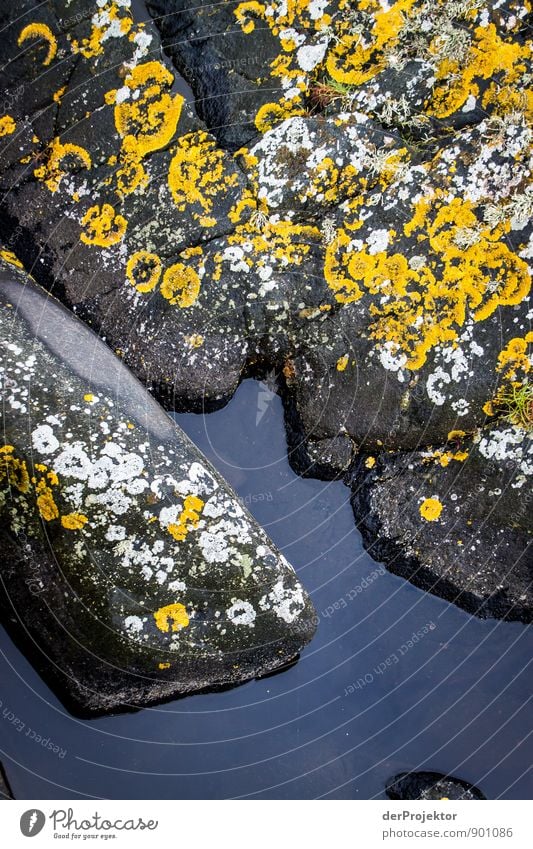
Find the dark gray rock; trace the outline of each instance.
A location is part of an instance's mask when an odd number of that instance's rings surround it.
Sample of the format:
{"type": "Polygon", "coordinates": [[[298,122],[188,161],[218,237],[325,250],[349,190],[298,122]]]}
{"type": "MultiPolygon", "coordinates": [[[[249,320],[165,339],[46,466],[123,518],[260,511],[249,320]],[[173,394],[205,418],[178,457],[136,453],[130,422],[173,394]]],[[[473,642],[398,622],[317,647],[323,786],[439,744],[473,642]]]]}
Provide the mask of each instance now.
{"type": "Polygon", "coordinates": [[[0,763],[0,800],[11,800],[14,798],[6,776],[5,771],[2,765],[0,763]]]}
{"type": "MultiPolygon", "coordinates": [[[[419,451],[444,444],[454,429],[472,433],[511,414],[502,400],[517,388],[527,394],[531,229],[531,117],[525,92],[530,72],[524,2],[415,4],[408,12],[394,4],[383,14],[342,2],[258,5],[149,1],[154,23],[143,28],[137,11],[105,2],[96,16],[93,1],[23,3],[27,31],[9,3],[0,1],[5,37],[1,45],[7,122],[2,125],[0,234],[31,274],[95,330],[167,407],[182,410],[213,409],[228,401],[244,374],[282,373],[292,463],[300,472],[330,478],[346,473],[354,456],[419,451]],[[198,109],[180,101],[178,70],[191,82],[198,109]],[[124,21],[121,34],[109,26],[111,12],[124,21]]],[[[491,597],[513,569],[522,534],[498,550],[496,573],[478,598],[491,597]]],[[[490,545],[506,530],[490,512],[490,545]]],[[[411,535],[398,518],[399,545],[411,535]]],[[[403,483],[398,477],[394,496],[401,499],[403,483]]]]}
{"type": "Polygon", "coordinates": [[[475,800],[483,800],[487,797],[473,785],[460,779],[434,772],[408,772],[400,773],[390,780],[386,788],[387,795],[390,799],[401,800],[439,801],[444,800],[456,801],[475,800]]]}
{"type": "Polygon", "coordinates": [[[199,452],[100,339],[18,271],[3,264],[0,282],[0,328],[5,352],[1,371],[4,408],[0,454],[1,579],[3,619],[46,677],[73,711],[91,714],[143,705],[200,690],[230,686],[288,664],[312,637],[316,626],[313,608],[290,566],[199,452]]]}
{"type": "Polygon", "coordinates": [[[508,423],[483,429],[473,437],[456,439],[438,449],[362,458],[350,481],[353,488],[352,502],[360,530],[372,556],[385,562],[388,568],[427,591],[435,593],[481,617],[489,616],[527,622],[533,621],[533,559],[531,545],[531,489],[527,482],[532,470],[533,439],[516,427],[508,423]]]}

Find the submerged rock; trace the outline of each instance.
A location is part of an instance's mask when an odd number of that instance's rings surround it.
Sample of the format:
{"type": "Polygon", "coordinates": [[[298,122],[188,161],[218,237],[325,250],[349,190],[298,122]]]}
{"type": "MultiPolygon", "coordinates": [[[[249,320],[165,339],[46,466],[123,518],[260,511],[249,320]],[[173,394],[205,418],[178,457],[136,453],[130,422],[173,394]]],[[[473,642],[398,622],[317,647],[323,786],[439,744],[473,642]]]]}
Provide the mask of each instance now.
{"type": "Polygon", "coordinates": [[[486,798],[474,785],[457,778],[434,772],[406,772],[398,774],[387,784],[386,791],[388,798],[395,800],[410,800],[433,801],[448,800],[452,801],[477,800],[482,800],[486,798]]]}
{"type": "Polygon", "coordinates": [[[62,697],[77,712],[95,713],[136,706],[209,688],[233,685],[288,663],[313,636],[315,625],[312,605],[290,566],[211,466],[123,365],[95,335],[20,272],[2,262],[0,278],[0,329],[5,351],[1,371],[4,410],[0,464],[2,617],[62,697]]]}

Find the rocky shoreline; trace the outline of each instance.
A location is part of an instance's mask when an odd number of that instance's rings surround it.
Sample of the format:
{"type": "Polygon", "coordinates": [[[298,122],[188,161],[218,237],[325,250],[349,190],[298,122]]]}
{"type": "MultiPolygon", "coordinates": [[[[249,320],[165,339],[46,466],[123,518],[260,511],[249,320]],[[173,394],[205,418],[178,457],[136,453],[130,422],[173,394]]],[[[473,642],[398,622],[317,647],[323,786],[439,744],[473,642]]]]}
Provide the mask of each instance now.
{"type": "Polygon", "coordinates": [[[15,19],[11,3],[0,2],[5,115],[1,117],[1,235],[5,262],[21,266],[89,326],[169,410],[210,410],[228,401],[243,377],[273,371],[284,394],[291,461],[299,473],[328,478],[343,477],[352,489],[355,516],[370,552],[398,574],[480,616],[532,622],[530,480],[533,472],[530,303],[532,240],[530,55],[525,2],[463,2],[367,4],[362,11],[345,0],[212,4],[150,0],[151,23],[142,23],[126,2],[37,2],[25,0],[15,19]],[[196,95],[195,109],[179,93],[181,73],[196,95]]]}

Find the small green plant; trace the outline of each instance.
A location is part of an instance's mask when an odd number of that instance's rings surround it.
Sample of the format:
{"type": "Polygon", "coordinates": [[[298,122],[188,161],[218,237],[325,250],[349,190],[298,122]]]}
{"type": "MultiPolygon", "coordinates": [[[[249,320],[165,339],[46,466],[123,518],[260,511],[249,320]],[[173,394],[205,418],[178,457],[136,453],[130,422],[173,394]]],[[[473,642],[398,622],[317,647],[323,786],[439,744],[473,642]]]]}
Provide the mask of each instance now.
{"type": "Polygon", "coordinates": [[[533,385],[527,383],[520,385],[512,385],[499,391],[497,396],[493,405],[496,412],[503,416],[510,423],[529,431],[533,429],[533,385]]]}
{"type": "Polygon", "coordinates": [[[312,104],[320,109],[324,109],[337,100],[341,100],[347,106],[351,95],[356,91],[356,86],[351,86],[343,84],[329,77],[327,77],[322,80],[316,80],[312,85],[309,93],[312,104]]]}

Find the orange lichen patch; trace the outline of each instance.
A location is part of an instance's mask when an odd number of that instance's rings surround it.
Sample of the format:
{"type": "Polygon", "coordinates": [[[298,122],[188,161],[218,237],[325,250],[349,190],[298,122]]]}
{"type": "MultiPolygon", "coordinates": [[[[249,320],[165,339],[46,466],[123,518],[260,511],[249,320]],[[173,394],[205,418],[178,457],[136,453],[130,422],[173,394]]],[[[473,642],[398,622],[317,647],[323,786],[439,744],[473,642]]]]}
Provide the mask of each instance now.
{"type": "Polygon", "coordinates": [[[192,334],[192,335],[184,337],[184,340],[187,345],[192,348],[196,348],[201,347],[204,343],[204,337],[200,334],[192,334]]]}
{"type": "Polygon", "coordinates": [[[265,5],[254,0],[248,0],[250,1],[240,3],[235,12],[235,16],[244,33],[249,34],[255,29],[255,19],[264,17],[266,9],[265,5]]]}
{"type": "Polygon", "coordinates": [[[27,493],[30,488],[30,479],[25,461],[19,459],[14,456],[14,447],[9,445],[3,445],[0,449],[0,485],[6,483],[10,486],[15,487],[20,493],[27,493]]]}
{"type": "Polygon", "coordinates": [[[432,197],[424,197],[415,204],[411,218],[404,226],[404,235],[413,238],[417,250],[430,250],[435,261],[416,270],[410,267],[407,257],[400,253],[388,254],[384,251],[372,254],[366,249],[352,249],[347,231],[341,229],[325,254],[325,279],[340,303],[348,303],[360,299],[365,291],[374,297],[369,308],[372,316],[371,335],[382,345],[388,345],[393,351],[404,355],[406,368],[413,370],[421,367],[426,361],[428,352],[437,345],[455,342],[469,312],[475,321],[486,320],[499,306],[519,304],[528,294],[532,285],[527,264],[503,242],[501,228],[491,229],[480,225],[470,202],[457,198],[447,202],[444,193],[435,192],[432,197]]]}
{"type": "Polygon", "coordinates": [[[16,122],[11,116],[6,114],[0,118],[0,137],[2,137],[13,134],[16,129],[16,122]]]}
{"type": "Polygon", "coordinates": [[[201,512],[204,506],[204,502],[198,497],[193,495],[185,496],[183,507],[177,523],[172,523],[168,525],[167,529],[176,541],[183,541],[186,537],[190,530],[196,529],[200,520],[201,512]]]}
{"type": "MultiPolygon", "coordinates": [[[[185,135],[178,140],[170,166],[168,176],[168,184],[175,204],[180,211],[184,211],[189,207],[199,206],[199,211],[193,211],[193,215],[207,226],[211,225],[205,220],[212,212],[214,203],[217,198],[226,194],[229,189],[238,183],[238,173],[227,174],[224,165],[224,151],[217,147],[215,140],[203,131],[185,135]]],[[[212,218],[208,222],[216,223],[212,218]]]]}
{"type": "Polygon", "coordinates": [[[123,90],[130,90],[132,96],[117,103],[117,90],[106,92],[105,101],[109,104],[116,103],[114,113],[116,129],[123,140],[119,156],[119,168],[117,172],[117,191],[122,197],[146,186],[149,178],[141,160],[148,154],[166,147],[174,138],[184,101],[183,96],[164,90],[170,88],[175,77],[161,62],[151,61],[134,67],[125,78],[123,90]]]}
{"type": "Polygon", "coordinates": [[[161,149],[170,143],[175,133],[185,99],[179,94],[174,95],[164,90],[172,85],[175,76],[160,62],[152,61],[134,67],[124,80],[124,85],[133,92],[141,91],[136,99],[125,100],[115,106],[115,124],[118,132],[123,138],[130,137],[130,144],[135,146],[138,160],[142,159],[146,154],[161,149]]]}
{"type": "Polygon", "coordinates": [[[508,380],[516,381],[523,376],[518,373],[523,371],[523,375],[527,375],[531,371],[532,363],[530,347],[533,343],[533,332],[529,332],[523,337],[516,337],[510,340],[506,346],[499,354],[498,358],[497,371],[505,371],[504,377],[508,380]]]}
{"type": "Polygon", "coordinates": [[[10,264],[16,266],[14,267],[22,268],[23,266],[21,262],[17,257],[14,252],[3,248],[0,252],[0,257],[5,261],[10,264]]]}
{"type": "Polygon", "coordinates": [[[84,148],[72,143],[63,143],[56,137],[49,146],[47,162],[33,171],[36,178],[44,182],[50,191],[55,193],[58,189],[62,179],[67,172],[62,166],[65,159],[73,159],[80,163],[83,168],[90,169],[92,164],[90,155],[84,148]]]}
{"type": "Polygon", "coordinates": [[[164,662],[166,663],[160,663],[159,662],[158,667],[160,670],[164,670],[170,668],[171,664],[168,662],[164,662]]]}
{"type": "Polygon", "coordinates": [[[147,293],[153,290],[159,281],[162,271],[162,264],[160,258],[155,254],[145,251],[138,251],[130,257],[126,266],[126,277],[131,284],[141,293],[147,293]]]}
{"type": "Polygon", "coordinates": [[[452,460],[460,462],[464,462],[468,458],[469,454],[467,451],[459,451],[455,452],[449,451],[440,451],[436,450],[432,455],[435,461],[439,463],[443,467],[447,467],[452,460]]]}
{"type": "Polygon", "coordinates": [[[117,192],[122,197],[129,195],[139,189],[141,190],[145,188],[149,180],[148,174],[142,164],[134,158],[137,154],[136,150],[131,154],[127,152],[128,146],[125,141],[122,150],[121,165],[116,173],[117,183],[117,192]]]}
{"type": "Polygon", "coordinates": [[[160,288],[161,295],[172,304],[183,308],[187,308],[193,305],[199,296],[201,285],[201,277],[203,273],[203,263],[200,263],[198,270],[186,262],[192,258],[203,256],[201,247],[187,249],[180,254],[181,261],[170,266],[164,273],[160,288]]]}
{"type": "Polygon", "coordinates": [[[435,497],[424,499],[420,507],[420,514],[424,520],[431,522],[437,521],[442,513],[443,506],[440,500],[435,497]]]}
{"type": "Polygon", "coordinates": [[[67,89],[67,86],[63,86],[55,92],[54,93],[52,97],[54,101],[54,102],[59,103],[61,102],[62,98],[65,93],[67,89]]]}
{"type": "Polygon", "coordinates": [[[155,623],[158,629],[164,633],[177,632],[189,625],[189,617],[187,613],[186,608],[183,604],[176,603],[165,606],[154,612],[155,623]]]}
{"type": "Polygon", "coordinates": [[[124,237],[127,227],[127,221],[123,216],[116,214],[113,208],[110,204],[104,203],[101,207],[98,205],[93,206],[86,212],[81,221],[83,227],[85,227],[85,232],[80,233],[80,240],[88,245],[93,245],[101,247],[109,247],[119,243],[124,237]]]}
{"type": "Polygon", "coordinates": [[[349,360],[349,355],[345,354],[338,359],[336,363],[336,369],[341,372],[345,370],[348,364],[349,360]]]}
{"type": "Polygon", "coordinates": [[[88,402],[89,403],[93,402],[95,396],[91,393],[85,393],[83,397],[84,401],[88,402]]]}
{"type": "MultiPolygon", "coordinates": [[[[389,7],[374,14],[374,22],[368,42],[358,33],[351,33],[347,31],[328,53],[326,67],[329,74],[335,81],[347,85],[362,85],[384,70],[387,64],[385,51],[392,47],[407,22],[406,16],[414,4],[414,0],[400,0],[389,7]]],[[[368,5],[371,12],[377,10],[380,4],[371,2],[368,5]]]]}
{"type": "MultiPolygon", "coordinates": [[[[436,81],[427,113],[440,118],[445,118],[461,108],[470,95],[476,96],[480,93],[477,81],[490,79],[497,72],[503,83],[512,83],[520,71],[524,70],[523,60],[528,56],[529,47],[523,47],[517,42],[503,40],[498,34],[494,24],[490,23],[487,27],[476,27],[466,61],[453,60],[448,58],[441,59],[436,70],[436,81]]],[[[439,38],[433,47],[435,54],[439,54],[439,38]]]]}
{"type": "Polygon", "coordinates": [[[41,517],[48,522],[58,518],[59,516],[59,511],[53,497],[52,490],[45,485],[41,487],[41,493],[37,498],[37,506],[41,517]]]}
{"type": "Polygon", "coordinates": [[[56,55],[57,51],[57,40],[48,25],[41,23],[30,23],[21,30],[17,42],[19,48],[27,40],[36,39],[40,42],[44,41],[47,46],[47,53],[42,63],[44,66],[48,66],[52,61],[56,55]]]}
{"type": "Polygon", "coordinates": [[[289,116],[304,114],[306,86],[305,75],[298,63],[297,48],[302,33],[310,34],[319,33],[333,20],[328,14],[321,14],[320,8],[313,8],[308,0],[290,0],[286,3],[267,4],[260,2],[240,2],[234,11],[235,18],[244,33],[252,33],[259,22],[261,27],[268,26],[272,34],[279,42],[279,51],[270,64],[270,76],[281,78],[284,89],[290,89],[295,93],[293,98],[286,98],[283,94],[278,103],[269,103],[262,106],[256,115],[255,122],[258,129],[264,132],[289,116]]]}
{"type": "MultiPolygon", "coordinates": [[[[247,210],[249,210],[253,213],[259,210],[266,214],[267,209],[265,204],[263,204],[258,207],[258,202],[254,194],[249,189],[245,189],[241,196],[233,206],[228,214],[230,221],[235,224],[240,223],[244,216],[247,210]]],[[[258,163],[256,159],[254,163],[258,163]]]]}
{"type": "Polygon", "coordinates": [[[484,109],[495,115],[503,116],[510,113],[522,114],[529,123],[533,122],[533,89],[530,87],[525,87],[518,81],[513,85],[502,85],[501,83],[493,82],[489,85],[482,98],[482,105],[484,109]]]}
{"type": "Polygon", "coordinates": [[[484,413],[489,416],[499,415],[516,426],[529,431],[533,428],[533,389],[528,376],[532,369],[533,359],[530,348],[533,342],[533,332],[529,332],[522,337],[513,337],[498,355],[497,372],[503,372],[503,382],[498,388],[494,397],[485,403],[482,408],[484,413]]]}
{"type": "Polygon", "coordinates": [[[87,525],[88,519],[85,515],[75,512],[70,514],[64,515],[61,517],[61,521],[62,527],[68,530],[79,530],[83,528],[86,523],[87,525]]]}
{"type": "Polygon", "coordinates": [[[353,253],[351,247],[351,237],[343,228],[337,231],[335,239],[327,246],[324,265],[324,276],[329,287],[335,294],[335,299],[339,302],[345,304],[354,302],[360,299],[363,293],[356,280],[350,273],[349,266],[353,253]]]}
{"type": "Polygon", "coordinates": [[[121,37],[128,35],[133,25],[131,14],[125,3],[108,0],[108,2],[100,3],[98,10],[91,20],[91,29],[89,35],[81,40],[72,39],[72,49],[74,53],[80,53],[86,58],[90,59],[101,55],[104,51],[104,43],[110,36],[121,37]]]}
{"type": "Polygon", "coordinates": [[[465,437],[466,435],[465,431],[457,429],[458,430],[452,430],[448,433],[447,438],[448,442],[449,441],[459,440],[465,437]]]}
{"type": "Polygon", "coordinates": [[[367,469],[371,469],[375,466],[376,462],[376,461],[375,457],[371,456],[369,456],[365,461],[364,465],[367,469]]]}
{"type": "MultiPolygon", "coordinates": [[[[298,224],[288,220],[262,222],[253,214],[250,219],[243,224],[236,227],[234,232],[227,239],[229,245],[241,248],[243,252],[243,262],[251,269],[257,270],[268,265],[279,266],[287,270],[300,267],[320,238],[320,232],[317,227],[298,224]]],[[[224,263],[233,261],[224,253],[217,252],[213,258],[215,265],[213,280],[220,279],[224,263]]]]}
{"type": "Polygon", "coordinates": [[[289,117],[301,116],[305,114],[305,110],[297,100],[287,100],[283,98],[279,103],[270,102],[260,107],[254,119],[257,129],[262,133],[266,132],[289,117]]]}

